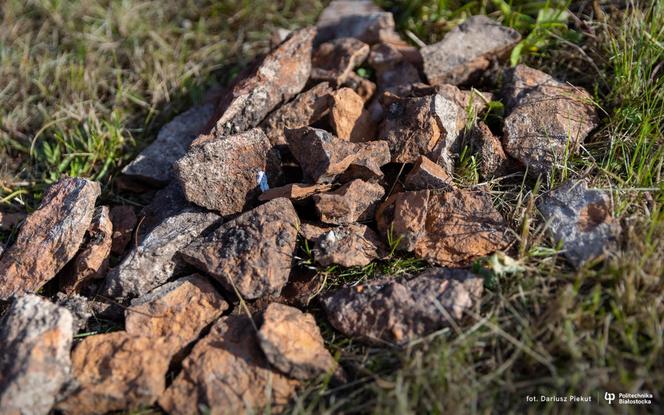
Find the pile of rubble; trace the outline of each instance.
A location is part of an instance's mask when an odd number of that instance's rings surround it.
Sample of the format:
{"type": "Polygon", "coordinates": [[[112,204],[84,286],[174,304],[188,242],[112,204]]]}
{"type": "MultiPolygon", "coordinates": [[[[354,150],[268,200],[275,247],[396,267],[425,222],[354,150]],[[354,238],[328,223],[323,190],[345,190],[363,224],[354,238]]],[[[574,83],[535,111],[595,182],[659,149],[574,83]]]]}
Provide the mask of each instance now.
{"type": "MultiPolygon", "coordinates": [[[[459,187],[453,179],[460,151],[468,147],[476,157],[481,178],[487,180],[519,171],[545,175],[575,151],[598,122],[590,94],[522,64],[505,70],[501,63],[520,40],[518,33],[485,16],[473,16],[447,34],[441,42],[418,49],[404,42],[395,31],[393,16],[367,1],[332,1],[315,26],[288,33],[278,32],[273,50],[237,78],[216,103],[212,100],[179,115],[161,130],[156,140],[122,171],[126,177],[161,188],[150,204],[137,213],[131,206],[97,206],[101,185],[85,179],[64,178],[48,189],[39,208],[25,218],[6,214],[0,218],[2,226],[19,229],[14,242],[0,255],[0,299],[8,303],[0,328],[0,406],[9,413],[45,414],[54,409],[67,413],[102,413],[156,405],[173,414],[245,412],[269,406],[276,411],[285,407],[303,382],[326,374],[343,383],[350,374],[328,352],[314,316],[301,310],[322,287],[298,264],[297,251],[305,239],[318,266],[363,266],[386,258],[392,249],[409,252],[433,266],[418,275],[386,276],[359,285],[321,292],[317,298],[334,330],[370,345],[403,345],[453,323],[460,324],[469,310],[478,314],[484,281],[468,267],[479,258],[512,248],[515,235],[483,187],[459,187]],[[480,121],[491,100],[501,100],[506,110],[502,131],[494,131],[480,121]],[[73,338],[98,317],[116,322],[123,330],[73,338]],[[473,87],[495,85],[492,94],[473,87]]],[[[572,265],[578,266],[603,254],[618,235],[609,196],[580,182],[570,182],[540,198],[538,208],[572,265]]]]}

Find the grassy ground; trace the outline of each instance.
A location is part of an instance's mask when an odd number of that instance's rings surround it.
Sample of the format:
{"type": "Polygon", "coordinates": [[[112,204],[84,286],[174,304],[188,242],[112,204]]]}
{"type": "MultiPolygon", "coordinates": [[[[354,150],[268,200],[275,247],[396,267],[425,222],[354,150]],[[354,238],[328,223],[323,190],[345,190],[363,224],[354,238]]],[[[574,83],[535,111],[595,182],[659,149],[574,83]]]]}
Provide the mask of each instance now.
{"type": "MultiPolygon", "coordinates": [[[[662,176],[664,161],[664,5],[601,4],[594,2],[561,3],[538,1],[478,1],[465,3],[450,1],[383,1],[381,5],[394,11],[404,36],[411,41],[434,42],[466,15],[485,12],[523,32],[525,40],[512,57],[589,89],[603,114],[601,126],[586,142],[580,155],[555,169],[547,183],[519,177],[485,184],[520,237],[511,256],[515,263],[498,256],[476,264],[486,276],[487,291],[479,315],[470,317],[466,325],[444,330],[401,350],[367,348],[349,341],[323,326],[330,347],[356,376],[354,383],[337,389],[324,382],[314,382],[302,392],[291,411],[295,413],[348,412],[403,413],[606,412],[612,409],[601,398],[605,392],[649,391],[656,394],[659,412],[664,398],[664,183],[662,176]],[[568,267],[544,233],[533,202],[539,192],[569,177],[587,176],[595,186],[611,190],[624,231],[622,249],[602,263],[590,264],[578,272],[568,267]],[[594,405],[527,405],[525,395],[592,395],[594,405]]],[[[33,209],[44,187],[64,174],[92,177],[104,183],[104,199],[118,201],[126,196],[112,186],[119,168],[153,138],[164,121],[199,100],[208,89],[227,81],[251,55],[266,50],[271,26],[297,27],[314,19],[322,4],[301,1],[156,1],[136,0],[110,1],[6,0],[0,8],[0,197],[4,205],[33,209]]],[[[321,270],[328,283],[355,282],[382,272],[396,273],[414,270],[423,265],[409,257],[398,257],[369,269],[321,270]]],[[[476,182],[472,160],[461,160],[457,179],[461,185],[476,182]]]]}

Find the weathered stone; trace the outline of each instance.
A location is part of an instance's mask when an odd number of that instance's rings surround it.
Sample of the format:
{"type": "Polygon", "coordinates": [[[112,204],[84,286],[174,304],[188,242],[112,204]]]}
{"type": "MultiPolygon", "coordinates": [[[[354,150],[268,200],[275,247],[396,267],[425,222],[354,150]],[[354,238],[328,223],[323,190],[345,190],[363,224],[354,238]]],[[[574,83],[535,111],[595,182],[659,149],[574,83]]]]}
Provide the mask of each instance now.
{"type": "Polygon", "coordinates": [[[74,333],[77,333],[86,327],[89,319],[93,317],[94,313],[87,298],[75,293],[68,295],[58,291],[54,300],[55,304],[68,310],[71,314],[73,318],[73,323],[74,333]]]}
{"type": "Polygon", "coordinates": [[[119,205],[117,206],[113,206],[110,210],[110,218],[113,226],[111,253],[118,255],[123,254],[131,240],[133,232],[137,222],[137,217],[134,210],[131,206],[123,205],[119,205]]]}
{"type": "Polygon", "coordinates": [[[313,185],[297,183],[293,183],[281,187],[269,189],[259,196],[259,201],[268,201],[274,199],[283,197],[293,201],[300,201],[316,194],[331,190],[332,185],[328,184],[313,184],[313,185]]]}
{"type": "Polygon", "coordinates": [[[0,260],[0,299],[5,300],[14,295],[35,292],[56,275],[76,254],[93,217],[95,202],[100,193],[99,183],[79,178],[63,178],[47,190],[38,209],[26,218],[17,236],[16,242],[5,252],[0,260]]]}
{"type": "Polygon", "coordinates": [[[71,294],[78,291],[83,285],[93,279],[98,279],[103,278],[108,268],[108,262],[111,249],[113,229],[108,207],[103,206],[96,209],[91,223],[87,231],[81,250],[72,261],[71,266],[68,265],[65,269],[64,275],[60,283],[60,290],[67,294],[71,294]]]}
{"type": "Polygon", "coordinates": [[[337,38],[355,38],[369,44],[373,44],[382,41],[393,39],[398,36],[395,31],[395,24],[392,14],[384,11],[378,7],[370,0],[355,1],[351,0],[334,0],[322,12],[317,23],[318,32],[316,38],[316,44],[337,38]]]}
{"type": "Polygon", "coordinates": [[[215,139],[194,147],[176,163],[175,172],[187,200],[198,205],[218,212],[223,216],[239,213],[254,205],[257,198],[261,191],[261,182],[265,176],[269,185],[274,185],[281,174],[278,155],[271,145],[264,132],[258,128],[236,135],[215,139]]]}
{"type": "Polygon", "coordinates": [[[580,268],[584,263],[602,256],[617,246],[617,241],[620,231],[620,224],[612,217],[612,205],[610,195],[598,189],[588,189],[586,180],[575,181],[571,180],[539,199],[537,205],[547,224],[552,237],[557,243],[562,241],[563,249],[563,254],[575,268],[580,268]]]}
{"type": "Polygon", "coordinates": [[[177,180],[173,180],[165,187],[156,192],[151,202],[140,211],[140,218],[136,227],[137,241],[134,241],[134,246],[139,241],[144,239],[147,234],[166,219],[180,213],[184,210],[193,206],[186,199],[184,193],[180,184],[177,180]]]}
{"type": "Polygon", "coordinates": [[[244,413],[257,413],[269,405],[272,412],[278,412],[283,409],[293,394],[298,383],[271,369],[268,362],[259,347],[255,329],[249,317],[243,315],[224,317],[214,324],[208,335],[196,344],[191,353],[184,361],[182,371],[159,399],[159,404],[167,413],[177,415],[187,415],[201,413],[208,413],[212,415],[244,413]]]}
{"type": "Polygon", "coordinates": [[[121,172],[128,176],[133,176],[151,183],[164,184],[170,182],[173,163],[186,154],[191,143],[204,129],[215,112],[215,106],[212,102],[196,106],[177,116],[161,128],[155,141],[146,148],[129,164],[121,172]]]}
{"type": "Polygon", "coordinates": [[[338,330],[349,337],[372,344],[388,343],[402,345],[447,326],[451,324],[458,324],[465,311],[477,305],[483,290],[483,279],[466,270],[456,269],[432,268],[410,280],[388,277],[357,286],[343,288],[322,299],[323,307],[331,324],[338,330]]]}
{"type": "Polygon", "coordinates": [[[448,83],[456,85],[471,81],[491,66],[492,62],[506,57],[514,46],[519,42],[521,38],[518,32],[499,23],[485,16],[478,15],[471,17],[451,31],[438,43],[424,47],[420,51],[423,57],[424,71],[430,84],[443,84],[448,83]]]}
{"type": "Polygon", "coordinates": [[[292,257],[297,241],[298,218],[290,200],[283,198],[272,200],[225,223],[208,236],[198,238],[181,251],[183,258],[189,263],[217,279],[231,292],[236,291],[246,299],[255,299],[265,295],[278,293],[287,281],[291,267],[292,257]]]}
{"type": "Polygon", "coordinates": [[[369,46],[365,43],[353,38],[339,38],[322,44],[313,52],[312,61],[311,79],[321,81],[328,81],[336,85],[340,85],[344,83],[355,68],[361,65],[367,58],[370,50],[369,46]]]}
{"type": "Polygon", "coordinates": [[[69,353],[73,336],[72,328],[73,322],[72,316],[66,309],[59,307],[36,295],[25,295],[16,299],[9,308],[0,322],[0,388],[0,413],[12,415],[48,414],[56,400],[60,390],[70,378],[71,362],[69,353]]]}
{"type": "Polygon", "coordinates": [[[480,122],[471,129],[468,135],[467,140],[470,146],[472,153],[476,155],[479,171],[482,177],[486,179],[502,176],[508,173],[509,169],[509,161],[504,151],[500,141],[491,131],[486,124],[480,122]]]}
{"type": "Polygon", "coordinates": [[[416,256],[440,265],[455,267],[464,266],[478,258],[508,247],[511,241],[506,223],[501,215],[495,208],[489,195],[481,191],[454,189],[450,191],[430,190],[414,191],[394,194],[375,212],[379,228],[385,235],[390,230],[395,238],[401,238],[399,248],[408,251],[414,252],[416,256]]]}
{"type": "Polygon", "coordinates": [[[68,396],[55,407],[66,414],[99,414],[114,411],[130,411],[153,404],[165,388],[166,373],[173,353],[172,348],[163,338],[139,337],[131,335],[123,331],[86,337],[72,352],[72,365],[75,381],[68,396]]]}
{"type": "Polygon", "coordinates": [[[322,236],[331,230],[335,228],[335,226],[318,223],[308,223],[304,222],[300,224],[299,233],[305,240],[311,241],[315,241],[322,236]]]}
{"type": "Polygon", "coordinates": [[[363,100],[365,103],[370,100],[373,96],[376,90],[376,84],[367,79],[360,76],[353,72],[349,76],[343,86],[352,88],[363,100]]]}
{"type": "Polygon", "coordinates": [[[8,212],[0,211],[0,231],[10,231],[28,216],[24,212],[8,212]]]}
{"type": "Polygon", "coordinates": [[[198,275],[191,275],[166,284],[137,299],[132,300],[130,307],[125,310],[125,329],[128,334],[136,336],[144,336],[156,338],[165,337],[176,350],[180,350],[193,341],[197,339],[203,329],[209,324],[216,320],[229,306],[211,284],[204,278],[198,275]]]}
{"type": "Polygon", "coordinates": [[[299,93],[305,86],[311,71],[311,65],[312,43],[317,31],[313,28],[305,28],[294,32],[275,49],[268,54],[249,77],[238,80],[221,101],[217,111],[220,115],[213,130],[211,135],[217,138],[228,135],[240,133],[257,126],[266,116],[282,102],[286,102],[299,93]]]}
{"type": "Polygon", "coordinates": [[[349,224],[337,227],[326,232],[318,237],[313,251],[315,261],[323,266],[327,266],[335,264],[345,267],[362,266],[368,265],[375,259],[382,257],[386,254],[385,246],[373,230],[362,224],[349,224]]]}
{"type": "Polygon", "coordinates": [[[286,134],[289,148],[300,165],[307,179],[315,183],[330,183],[351,167],[358,178],[381,177],[382,173],[380,167],[389,162],[389,150],[386,142],[376,141],[364,143],[353,143],[342,140],[327,131],[308,127],[292,130],[288,130],[286,134]]]}
{"type": "Polygon", "coordinates": [[[503,143],[506,152],[526,166],[532,174],[549,174],[553,167],[564,163],[566,156],[577,153],[580,146],[585,138],[598,124],[598,117],[591,97],[585,90],[562,83],[539,71],[520,65],[512,72],[512,95],[508,96],[508,101],[512,104],[512,110],[505,119],[503,143]]]}
{"type": "Polygon", "coordinates": [[[432,86],[414,86],[413,94],[429,95],[435,93],[455,103],[466,112],[472,111],[473,115],[478,115],[484,112],[487,108],[489,102],[493,100],[493,94],[489,92],[482,92],[474,89],[468,90],[460,90],[457,86],[449,84],[443,84],[432,86]]]}
{"type": "Polygon", "coordinates": [[[411,62],[407,61],[403,54],[395,47],[386,43],[382,43],[372,46],[368,62],[375,71],[376,75],[377,84],[380,91],[388,91],[400,86],[409,86],[415,83],[421,82],[421,78],[417,69],[411,62]]]}
{"type": "Polygon", "coordinates": [[[263,313],[263,321],[258,334],[259,344],[271,364],[289,377],[304,380],[310,379],[324,374],[333,372],[337,367],[337,363],[326,348],[322,337],[313,315],[302,312],[296,308],[272,302],[263,313]]]}
{"type": "Polygon", "coordinates": [[[439,189],[451,190],[453,186],[453,179],[443,168],[424,156],[420,156],[411,170],[405,177],[404,185],[407,190],[416,190],[439,189]]]}
{"type": "Polygon", "coordinates": [[[329,224],[342,224],[371,219],[380,200],[385,193],[384,188],[378,184],[364,181],[360,179],[356,179],[331,192],[318,194],[313,196],[316,209],[322,221],[329,224]]]}
{"type": "Polygon", "coordinates": [[[350,88],[342,88],[329,95],[330,119],[330,123],[334,130],[337,137],[354,142],[363,142],[371,140],[375,138],[376,125],[373,121],[369,113],[364,108],[364,100],[350,88]]]}
{"type": "Polygon", "coordinates": [[[270,44],[271,48],[275,48],[278,46],[288,38],[288,36],[292,34],[292,30],[290,30],[283,28],[275,28],[272,32],[270,39],[270,44]]]}
{"type": "Polygon", "coordinates": [[[109,297],[125,299],[140,296],[163,284],[174,275],[179,262],[175,255],[178,251],[186,246],[207,229],[219,223],[221,219],[217,214],[192,209],[187,209],[176,215],[169,217],[147,234],[118,266],[109,271],[102,293],[109,297]]]}
{"type": "Polygon", "coordinates": [[[321,82],[308,90],[298,95],[291,101],[281,106],[268,116],[260,125],[273,145],[286,145],[285,130],[288,129],[299,128],[309,126],[322,119],[328,112],[328,94],[333,91],[328,82],[321,82]]]}

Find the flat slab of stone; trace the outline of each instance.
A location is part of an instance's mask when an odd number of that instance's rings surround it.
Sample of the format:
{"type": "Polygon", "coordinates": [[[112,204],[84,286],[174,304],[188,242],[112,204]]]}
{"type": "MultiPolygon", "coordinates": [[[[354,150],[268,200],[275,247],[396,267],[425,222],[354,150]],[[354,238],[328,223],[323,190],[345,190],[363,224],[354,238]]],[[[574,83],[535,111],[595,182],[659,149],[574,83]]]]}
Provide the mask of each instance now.
{"type": "Polygon", "coordinates": [[[281,173],[278,154],[272,147],[264,132],[258,128],[231,136],[211,140],[193,148],[176,163],[175,173],[187,200],[199,206],[219,212],[223,216],[235,214],[252,207],[261,192],[261,182],[265,181],[272,186],[276,183],[281,173]]]}
{"type": "Polygon", "coordinates": [[[283,197],[293,201],[300,201],[308,198],[316,194],[328,191],[332,189],[332,184],[313,184],[313,185],[301,183],[292,183],[287,185],[270,189],[262,193],[259,197],[259,201],[267,201],[283,197]]]}
{"type": "Polygon", "coordinates": [[[423,58],[424,71],[430,84],[443,84],[447,83],[457,85],[473,80],[476,76],[489,68],[494,61],[505,58],[522,38],[518,32],[482,15],[472,16],[445,35],[441,42],[423,47],[420,51],[423,58]]]}
{"type": "Polygon", "coordinates": [[[63,386],[70,380],[71,370],[70,350],[73,336],[73,319],[69,311],[35,295],[26,295],[17,298],[5,312],[0,324],[0,406],[2,414],[46,415],[50,412],[63,386]]]}
{"type": "Polygon", "coordinates": [[[351,88],[344,87],[333,92],[328,96],[330,111],[329,117],[330,123],[337,137],[354,142],[363,142],[372,140],[376,138],[376,124],[373,120],[370,114],[364,107],[364,99],[351,88]]]}
{"type": "Polygon", "coordinates": [[[199,106],[195,106],[174,118],[161,128],[154,142],[146,148],[129,164],[123,169],[121,173],[152,183],[164,185],[170,181],[173,163],[186,154],[191,142],[205,129],[215,112],[215,105],[211,102],[199,106]]]}
{"type": "Polygon", "coordinates": [[[312,62],[311,79],[317,81],[327,81],[337,86],[343,84],[348,78],[354,69],[362,64],[368,56],[370,51],[370,46],[361,41],[354,38],[339,38],[321,44],[315,50],[312,57],[312,62]]]}
{"type": "Polygon", "coordinates": [[[197,209],[190,208],[166,219],[143,237],[137,245],[118,266],[110,270],[106,278],[102,294],[108,297],[119,299],[126,299],[140,296],[163,284],[173,276],[180,262],[174,255],[206,230],[220,223],[221,217],[213,213],[201,211],[197,209]]]}
{"type": "Polygon", "coordinates": [[[181,372],[159,399],[159,406],[169,414],[184,415],[199,413],[202,408],[209,408],[214,413],[258,413],[269,405],[272,412],[278,412],[283,409],[294,394],[298,381],[290,379],[272,369],[259,346],[257,335],[249,317],[243,315],[223,317],[213,325],[208,335],[196,344],[188,357],[184,360],[181,372]]]}
{"type": "Polygon", "coordinates": [[[378,184],[359,179],[347,183],[334,191],[314,195],[313,199],[316,209],[322,222],[329,224],[343,224],[369,220],[373,217],[376,207],[385,193],[385,189],[378,184]]]}
{"type": "Polygon", "coordinates": [[[548,226],[549,231],[556,243],[562,242],[563,248],[563,254],[572,265],[577,269],[587,262],[603,256],[613,248],[616,248],[620,230],[619,222],[612,216],[612,205],[610,195],[603,191],[596,189],[588,189],[586,180],[575,181],[570,180],[551,192],[541,197],[537,202],[537,206],[548,226]]]}
{"type": "Polygon", "coordinates": [[[389,277],[372,281],[358,286],[341,288],[322,299],[322,305],[331,324],[346,336],[366,343],[379,345],[390,344],[403,345],[452,324],[458,325],[465,312],[477,305],[483,290],[483,279],[469,271],[460,269],[432,268],[411,279],[389,277]]]}
{"type": "Polygon", "coordinates": [[[394,19],[391,13],[383,11],[370,0],[353,1],[349,0],[336,0],[331,2],[323,11],[319,17],[317,24],[318,33],[316,39],[317,44],[336,38],[355,38],[369,44],[392,39],[396,36],[394,19]]]}
{"type": "Polygon", "coordinates": [[[317,263],[323,266],[338,265],[345,267],[362,266],[366,266],[374,260],[383,257],[387,252],[386,247],[377,234],[366,225],[353,223],[336,227],[332,229],[327,230],[323,228],[321,233],[317,236],[313,252],[314,258],[317,263]]]}
{"type": "Polygon", "coordinates": [[[424,156],[420,156],[409,173],[405,176],[404,187],[408,190],[416,190],[439,189],[451,190],[453,186],[453,179],[444,168],[424,156]]]}
{"type": "Polygon", "coordinates": [[[287,281],[291,269],[292,257],[296,247],[299,220],[291,202],[283,197],[270,201],[227,222],[207,236],[196,239],[180,252],[185,261],[220,281],[231,292],[238,292],[244,299],[253,299],[272,294],[278,294],[287,281]]]}
{"type": "Polygon", "coordinates": [[[7,249],[0,259],[0,300],[6,300],[13,295],[20,295],[26,293],[34,293],[55,276],[76,254],[84,238],[86,231],[91,223],[95,208],[95,202],[101,191],[99,183],[79,178],[64,178],[48,188],[38,209],[26,218],[13,245],[7,249]]]}

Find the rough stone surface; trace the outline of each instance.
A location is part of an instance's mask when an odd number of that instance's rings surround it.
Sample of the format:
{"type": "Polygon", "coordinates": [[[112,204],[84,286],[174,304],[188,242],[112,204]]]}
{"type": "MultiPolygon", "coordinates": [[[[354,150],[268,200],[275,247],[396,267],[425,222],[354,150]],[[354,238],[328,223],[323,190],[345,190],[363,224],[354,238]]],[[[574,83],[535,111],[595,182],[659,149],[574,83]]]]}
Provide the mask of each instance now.
{"type": "Polygon", "coordinates": [[[259,196],[259,201],[267,201],[278,198],[284,197],[294,202],[306,199],[316,194],[331,190],[332,185],[328,184],[313,184],[313,185],[298,183],[292,183],[281,187],[269,189],[259,196]]]}
{"type": "Polygon", "coordinates": [[[316,39],[317,44],[336,38],[355,38],[369,44],[373,44],[382,41],[393,39],[398,36],[395,31],[395,24],[392,14],[384,11],[378,7],[370,0],[355,1],[351,0],[334,0],[323,11],[319,17],[317,24],[318,33],[316,39]]]}
{"type": "Polygon", "coordinates": [[[475,259],[507,248],[511,241],[505,221],[493,205],[489,195],[480,191],[454,189],[450,191],[432,190],[413,191],[394,194],[377,210],[376,215],[379,228],[385,235],[391,229],[395,238],[401,238],[399,248],[413,252],[419,257],[440,265],[455,267],[467,265],[475,259]]]}
{"type": "Polygon", "coordinates": [[[352,88],[342,88],[329,95],[330,118],[330,123],[337,137],[354,142],[363,142],[371,140],[375,138],[376,125],[373,121],[368,111],[364,109],[364,100],[352,88]]]}
{"type": "Polygon", "coordinates": [[[326,348],[322,337],[313,315],[301,311],[296,308],[277,303],[271,303],[263,313],[263,322],[258,333],[259,344],[271,364],[289,377],[305,380],[334,371],[338,365],[326,348]]]}
{"type": "Polygon", "coordinates": [[[68,295],[58,291],[54,299],[55,304],[66,309],[71,313],[73,320],[74,333],[77,333],[86,327],[89,319],[93,317],[94,312],[90,304],[90,300],[78,294],[74,294],[68,295]]]}
{"type": "Polygon", "coordinates": [[[162,127],[157,136],[156,140],[145,149],[128,165],[122,170],[123,174],[141,179],[152,183],[165,184],[170,181],[173,163],[186,154],[191,143],[204,129],[213,115],[215,106],[212,102],[203,105],[194,107],[179,115],[162,127]]]}
{"type": "Polygon", "coordinates": [[[137,242],[144,239],[146,235],[158,225],[168,218],[176,215],[193,206],[186,199],[182,188],[177,180],[173,180],[165,187],[156,192],[151,202],[141,210],[135,232],[139,238],[132,244],[135,246],[137,242]]]}
{"type": "Polygon", "coordinates": [[[178,251],[186,246],[204,231],[220,222],[221,218],[214,213],[204,212],[194,209],[188,209],[176,215],[169,217],[148,233],[118,266],[109,271],[102,294],[115,298],[132,298],[146,294],[172,277],[178,264],[178,259],[174,256],[178,251]]]}
{"type": "Polygon", "coordinates": [[[112,242],[113,229],[108,207],[102,206],[96,209],[91,223],[88,229],[80,251],[73,260],[70,266],[65,267],[65,274],[60,284],[60,290],[67,294],[71,294],[78,291],[83,285],[93,279],[98,279],[103,278],[108,268],[108,263],[112,242]]]}
{"type": "Polygon", "coordinates": [[[131,240],[133,235],[132,235],[137,222],[137,216],[132,206],[122,205],[111,207],[110,212],[110,217],[113,227],[111,254],[120,255],[124,252],[131,240]]]}
{"type": "Polygon", "coordinates": [[[38,209],[27,217],[19,232],[15,243],[7,249],[0,260],[0,299],[5,300],[14,295],[35,292],[56,275],[76,254],[93,217],[95,202],[100,193],[100,187],[98,183],[78,178],[63,178],[47,190],[38,209]]]}
{"type": "Polygon", "coordinates": [[[514,46],[521,40],[519,33],[485,16],[479,15],[471,17],[451,31],[438,43],[424,47],[420,51],[423,57],[424,71],[430,84],[443,84],[448,83],[457,85],[473,80],[477,75],[490,67],[493,61],[506,57],[514,46]]]}
{"type": "Polygon", "coordinates": [[[331,183],[339,176],[351,168],[355,178],[366,178],[382,176],[381,166],[388,163],[390,158],[387,143],[380,141],[376,141],[364,143],[351,143],[341,139],[324,130],[307,127],[287,131],[287,138],[290,149],[300,165],[307,179],[315,183],[331,183]]]}
{"type": "Polygon", "coordinates": [[[228,309],[228,305],[211,284],[204,278],[198,275],[191,275],[166,284],[137,299],[132,300],[130,307],[125,310],[125,330],[129,335],[151,337],[155,338],[164,337],[179,350],[198,338],[202,330],[228,309]]]}
{"type": "Polygon", "coordinates": [[[191,202],[208,209],[217,211],[223,216],[238,213],[252,207],[261,191],[260,184],[262,175],[266,175],[269,184],[274,186],[280,175],[279,158],[262,130],[254,129],[237,135],[215,139],[194,147],[176,163],[176,175],[187,199],[191,202]]]}
{"type": "Polygon", "coordinates": [[[26,214],[22,212],[6,212],[0,211],[0,231],[10,231],[22,221],[26,218],[26,214]]]}
{"type": "Polygon", "coordinates": [[[483,289],[483,279],[466,270],[457,270],[441,268],[432,268],[410,280],[389,277],[372,281],[359,286],[342,288],[321,300],[330,324],[347,336],[372,344],[382,344],[386,343],[404,345],[411,341],[440,329],[454,322],[458,324],[465,311],[473,307],[480,299],[483,289]]]}
{"type": "Polygon", "coordinates": [[[472,151],[477,156],[479,171],[482,177],[486,179],[502,176],[508,173],[510,164],[500,141],[490,130],[486,124],[480,122],[472,128],[468,135],[467,139],[472,151]]]}
{"type": "Polygon", "coordinates": [[[405,177],[404,185],[407,190],[445,189],[446,190],[451,190],[453,185],[453,179],[443,168],[424,156],[420,156],[411,170],[405,177]]]}
{"type": "Polygon", "coordinates": [[[566,155],[576,153],[585,138],[598,124],[598,117],[591,97],[585,90],[556,81],[548,75],[520,64],[511,73],[511,93],[507,99],[512,108],[504,123],[503,145],[507,153],[528,167],[531,173],[548,175],[553,167],[564,162],[566,155]]]}
{"type": "Polygon", "coordinates": [[[73,320],[71,315],[66,309],[59,307],[36,295],[25,295],[16,299],[8,309],[0,322],[0,388],[0,412],[7,414],[35,415],[40,414],[45,415],[49,413],[62,387],[70,378],[71,367],[70,352],[73,335],[73,320]]]}
{"type": "Polygon", "coordinates": [[[260,125],[273,145],[286,145],[285,130],[309,126],[322,119],[328,112],[328,95],[333,91],[328,82],[321,82],[308,90],[298,95],[291,101],[281,106],[268,116],[260,125]]]}
{"type": "Polygon", "coordinates": [[[226,316],[213,325],[209,334],[195,345],[191,353],[184,361],[182,371],[159,399],[159,404],[167,413],[177,415],[187,415],[201,413],[203,408],[208,409],[210,415],[246,413],[260,413],[263,408],[270,404],[272,412],[277,412],[285,406],[293,394],[298,383],[271,369],[268,362],[259,347],[256,333],[248,316],[226,316]]]}
{"type": "Polygon", "coordinates": [[[380,91],[391,91],[398,87],[418,83],[422,80],[416,67],[410,62],[406,58],[399,49],[387,43],[382,43],[372,46],[368,62],[375,71],[376,75],[377,84],[380,91]]]}
{"type": "Polygon", "coordinates": [[[327,266],[335,264],[345,267],[360,266],[364,266],[381,257],[386,254],[386,248],[376,233],[365,225],[361,224],[349,224],[340,226],[325,232],[317,238],[313,252],[315,261],[323,266],[327,266]]]}
{"type": "Polygon", "coordinates": [[[87,337],[77,345],[72,353],[72,367],[75,381],[70,387],[71,392],[65,399],[57,404],[56,408],[67,414],[99,414],[114,411],[131,411],[153,404],[165,388],[165,380],[173,349],[163,338],[137,337],[122,331],[110,333],[87,337]]]}
{"type": "Polygon", "coordinates": [[[309,241],[315,241],[322,236],[336,227],[332,225],[327,225],[319,223],[310,223],[304,222],[300,224],[299,232],[301,236],[305,239],[309,241]]]}
{"type": "Polygon", "coordinates": [[[270,201],[224,224],[208,236],[198,238],[181,251],[183,258],[192,265],[217,279],[231,292],[236,291],[246,299],[255,299],[265,295],[278,293],[287,281],[296,244],[299,221],[291,202],[283,197],[270,201]]]}
{"type": "Polygon", "coordinates": [[[385,193],[384,188],[378,184],[364,181],[360,179],[356,179],[331,192],[318,194],[313,196],[316,209],[322,222],[330,224],[342,224],[371,219],[380,200],[385,193]]]}
{"type": "Polygon", "coordinates": [[[471,110],[476,115],[483,113],[487,108],[489,102],[493,100],[494,97],[492,93],[488,92],[482,92],[474,89],[470,90],[460,90],[457,86],[449,84],[441,84],[434,87],[422,88],[417,92],[418,87],[414,92],[416,94],[421,93],[430,94],[428,90],[433,89],[434,92],[455,103],[465,111],[471,110]]]}
{"type": "Polygon", "coordinates": [[[563,254],[574,267],[579,268],[586,262],[602,256],[617,245],[617,241],[620,231],[620,225],[612,216],[612,205],[610,195],[600,190],[587,188],[586,180],[575,181],[571,180],[539,199],[537,205],[547,224],[554,240],[563,244],[563,254]]]}
{"type": "Polygon", "coordinates": [[[311,67],[312,43],[317,31],[313,28],[304,28],[294,32],[282,43],[275,49],[268,54],[249,77],[239,80],[227,94],[222,99],[217,111],[220,115],[212,132],[213,137],[219,137],[242,132],[257,126],[266,116],[282,102],[286,102],[302,91],[310,75],[311,67]]]}
{"type": "Polygon", "coordinates": [[[312,57],[312,62],[311,79],[319,81],[328,81],[336,85],[340,85],[344,83],[355,68],[359,66],[365,61],[369,54],[370,50],[369,46],[365,43],[353,38],[339,38],[322,44],[316,49],[312,57]]]}

